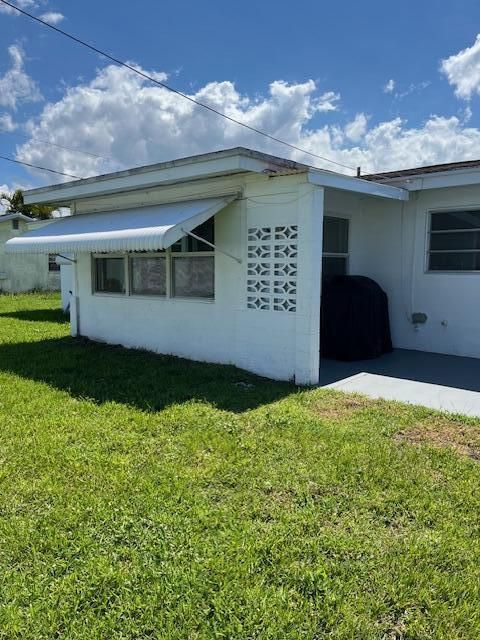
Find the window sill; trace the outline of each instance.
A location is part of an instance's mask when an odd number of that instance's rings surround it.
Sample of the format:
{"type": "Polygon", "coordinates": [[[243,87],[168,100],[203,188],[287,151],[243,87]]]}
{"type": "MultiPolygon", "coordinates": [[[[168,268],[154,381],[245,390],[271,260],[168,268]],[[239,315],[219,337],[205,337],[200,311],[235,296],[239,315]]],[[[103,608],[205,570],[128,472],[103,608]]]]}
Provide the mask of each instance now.
{"type": "Polygon", "coordinates": [[[172,301],[193,303],[197,302],[206,303],[213,303],[215,302],[215,298],[185,297],[172,297],[168,299],[168,300],[172,301]]]}
{"type": "Polygon", "coordinates": [[[127,298],[128,296],[124,293],[118,293],[110,292],[112,293],[106,292],[92,292],[92,295],[96,297],[118,298],[127,298]]]}
{"type": "Polygon", "coordinates": [[[97,292],[93,292],[92,296],[96,297],[115,298],[129,300],[139,300],[172,303],[179,302],[211,304],[211,303],[215,303],[215,298],[177,297],[170,297],[158,295],[128,295],[119,293],[97,292]]]}
{"type": "Polygon", "coordinates": [[[464,270],[466,271],[458,270],[426,270],[424,273],[427,275],[480,275],[480,270],[464,270]]]}

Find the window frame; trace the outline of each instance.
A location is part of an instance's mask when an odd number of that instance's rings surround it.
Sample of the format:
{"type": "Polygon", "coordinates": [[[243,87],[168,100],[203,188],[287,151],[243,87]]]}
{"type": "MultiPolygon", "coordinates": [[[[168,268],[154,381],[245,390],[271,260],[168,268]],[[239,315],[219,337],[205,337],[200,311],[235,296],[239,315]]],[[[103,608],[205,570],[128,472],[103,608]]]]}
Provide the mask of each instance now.
{"type": "Polygon", "coordinates": [[[215,250],[199,252],[190,252],[186,251],[178,252],[174,252],[169,248],[163,251],[153,252],[137,252],[91,253],[91,293],[95,296],[104,296],[108,297],[142,299],[153,301],[168,301],[172,302],[176,301],[210,303],[215,302],[216,254],[215,250]],[[174,294],[173,271],[172,264],[174,257],[214,257],[214,288],[212,297],[176,296],[174,294]],[[165,257],[166,263],[166,295],[154,294],[137,294],[132,292],[131,279],[132,275],[131,270],[131,257],[139,258],[158,257],[165,257]],[[95,260],[101,258],[122,258],[124,262],[125,284],[125,293],[96,291],[96,265],[95,260]]]}
{"type": "Polygon", "coordinates": [[[213,250],[200,252],[196,251],[195,252],[181,251],[169,251],[169,291],[171,299],[184,300],[191,300],[210,301],[215,299],[215,251],[213,250]],[[175,258],[198,258],[196,257],[205,258],[214,258],[214,273],[213,294],[211,297],[191,296],[179,296],[175,295],[174,274],[173,262],[175,258]]]}
{"type": "Polygon", "coordinates": [[[170,260],[167,254],[168,250],[152,252],[129,252],[125,254],[127,265],[127,277],[128,279],[126,291],[126,296],[133,298],[139,298],[151,300],[156,299],[164,300],[170,297],[170,288],[169,284],[170,278],[170,260]],[[133,272],[131,266],[131,259],[138,259],[148,258],[161,258],[165,259],[165,294],[134,293],[132,285],[133,272]]]}
{"type": "MultiPolygon", "coordinates": [[[[350,246],[351,222],[351,218],[346,215],[338,215],[334,213],[329,212],[323,216],[323,226],[326,219],[339,219],[343,220],[347,222],[347,253],[325,252],[323,250],[323,229],[322,232],[322,266],[323,264],[323,258],[345,258],[345,275],[349,275],[350,271],[350,246]]],[[[322,267],[322,278],[323,276],[323,265],[322,267]]]]}
{"type": "Polygon", "coordinates": [[[431,250],[431,242],[432,234],[456,233],[473,232],[471,233],[480,232],[480,225],[478,228],[464,229],[432,230],[432,219],[435,214],[476,211],[480,211],[480,205],[469,205],[471,206],[459,207],[438,208],[427,210],[426,231],[425,254],[424,273],[431,275],[440,275],[444,274],[451,275],[459,275],[480,274],[480,269],[464,270],[458,269],[454,270],[450,269],[430,269],[430,256],[432,253],[437,254],[456,253],[480,253],[480,249],[440,250],[431,250]]]}
{"type": "Polygon", "coordinates": [[[60,270],[60,265],[56,263],[56,258],[58,254],[48,254],[48,272],[51,273],[59,273],[61,269],[60,270]],[[51,268],[52,265],[55,265],[55,268],[51,268]],[[53,260],[51,260],[51,257],[53,257],[53,260]]]}
{"type": "Polygon", "coordinates": [[[91,253],[91,289],[92,295],[124,298],[129,295],[129,288],[127,262],[126,258],[128,254],[119,252],[113,253],[91,253]],[[96,276],[96,259],[115,258],[123,258],[125,285],[125,291],[123,292],[96,291],[96,285],[97,281],[96,276]]]}

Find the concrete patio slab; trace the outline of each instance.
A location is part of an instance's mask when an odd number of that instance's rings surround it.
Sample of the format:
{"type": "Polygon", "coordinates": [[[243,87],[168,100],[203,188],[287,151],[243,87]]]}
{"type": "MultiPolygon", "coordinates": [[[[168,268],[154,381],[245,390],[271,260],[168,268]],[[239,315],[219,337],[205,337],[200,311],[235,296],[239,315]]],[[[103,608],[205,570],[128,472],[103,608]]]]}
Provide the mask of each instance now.
{"type": "Polygon", "coordinates": [[[476,359],[404,350],[395,350],[394,352],[373,360],[353,362],[342,362],[330,360],[322,360],[320,376],[322,386],[348,392],[360,393],[370,397],[404,402],[423,406],[442,411],[480,417],[480,360],[476,359]]]}
{"type": "Polygon", "coordinates": [[[326,386],[326,387],[348,392],[360,393],[369,397],[393,400],[419,405],[446,412],[462,414],[476,417],[480,417],[480,393],[476,392],[420,382],[417,382],[368,373],[360,373],[353,376],[326,386]]]}

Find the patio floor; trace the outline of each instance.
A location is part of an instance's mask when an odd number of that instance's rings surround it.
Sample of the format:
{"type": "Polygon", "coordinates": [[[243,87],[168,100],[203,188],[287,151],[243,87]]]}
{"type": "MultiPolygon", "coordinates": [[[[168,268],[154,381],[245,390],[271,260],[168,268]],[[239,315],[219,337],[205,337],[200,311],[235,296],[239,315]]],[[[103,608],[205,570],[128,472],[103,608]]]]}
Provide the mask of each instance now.
{"type": "Polygon", "coordinates": [[[426,406],[438,410],[480,417],[480,359],[462,357],[416,351],[396,349],[391,353],[372,360],[349,362],[322,359],[320,370],[320,385],[348,392],[356,392],[375,398],[382,398],[426,406]]]}

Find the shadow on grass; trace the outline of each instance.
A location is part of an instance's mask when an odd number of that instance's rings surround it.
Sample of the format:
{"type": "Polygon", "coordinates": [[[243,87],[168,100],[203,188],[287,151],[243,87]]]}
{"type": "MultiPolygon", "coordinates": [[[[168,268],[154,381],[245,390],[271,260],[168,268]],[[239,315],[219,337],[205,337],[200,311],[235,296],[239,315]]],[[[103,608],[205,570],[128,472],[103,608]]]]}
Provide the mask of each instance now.
{"type": "Polygon", "coordinates": [[[0,313],[0,317],[10,318],[24,321],[45,322],[49,322],[64,323],[68,321],[68,316],[63,313],[60,309],[34,309],[32,310],[22,310],[0,313]]]}
{"type": "Polygon", "coordinates": [[[0,345],[0,370],[38,381],[44,382],[77,397],[88,398],[99,403],[114,401],[149,411],[160,410],[169,405],[193,399],[210,402],[220,409],[236,412],[240,412],[273,402],[295,391],[294,384],[281,383],[258,377],[231,366],[205,364],[173,357],[92,342],[87,339],[66,338],[0,345]]]}

